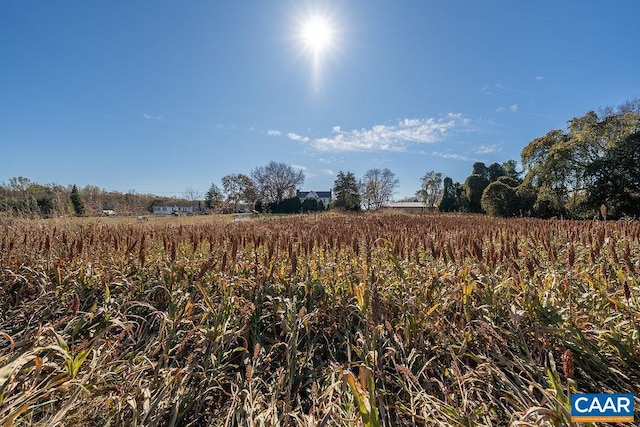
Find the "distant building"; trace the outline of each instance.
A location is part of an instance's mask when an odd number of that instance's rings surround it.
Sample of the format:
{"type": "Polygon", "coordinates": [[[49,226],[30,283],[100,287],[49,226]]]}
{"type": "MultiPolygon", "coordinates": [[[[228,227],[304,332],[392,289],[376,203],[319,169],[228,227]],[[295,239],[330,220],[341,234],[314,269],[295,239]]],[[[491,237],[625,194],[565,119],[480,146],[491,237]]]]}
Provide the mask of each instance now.
{"type": "Polygon", "coordinates": [[[332,191],[331,190],[327,191],[297,191],[297,196],[303,203],[305,199],[314,199],[317,201],[322,201],[325,209],[328,209],[332,198],[332,191]]]}
{"type": "Polygon", "coordinates": [[[389,210],[400,211],[409,213],[413,213],[434,212],[436,208],[432,207],[428,207],[422,202],[390,202],[383,204],[381,208],[385,210],[389,210]]]}
{"type": "Polygon", "coordinates": [[[152,205],[154,215],[178,215],[201,214],[205,214],[205,209],[203,203],[199,201],[193,201],[189,202],[157,202],[152,205]]]}

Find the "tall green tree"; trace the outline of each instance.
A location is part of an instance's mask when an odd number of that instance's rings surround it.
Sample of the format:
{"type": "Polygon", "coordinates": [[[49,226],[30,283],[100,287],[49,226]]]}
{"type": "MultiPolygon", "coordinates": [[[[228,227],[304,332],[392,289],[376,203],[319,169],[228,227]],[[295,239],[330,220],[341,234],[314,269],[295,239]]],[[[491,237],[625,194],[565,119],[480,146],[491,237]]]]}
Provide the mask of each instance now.
{"type": "Polygon", "coordinates": [[[568,136],[561,130],[552,130],[542,137],[535,139],[522,150],[522,163],[526,173],[523,184],[532,189],[535,193],[534,211],[537,216],[549,217],[563,215],[571,191],[570,186],[572,170],[571,154],[568,144],[568,136]]]}
{"type": "Polygon", "coordinates": [[[506,173],[502,165],[495,163],[491,164],[488,168],[483,162],[474,162],[471,175],[466,178],[464,185],[464,190],[467,200],[467,211],[473,213],[480,213],[484,212],[482,205],[482,196],[488,185],[495,181],[500,177],[505,175],[506,173]]]}
{"type": "Polygon", "coordinates": [[[350,172],[344,173],[340,170],[335,181],[333,191],[334,195],[334,199],[332,202],[332,208],[337,209],[344,210],[359,211],[361,208],[361,197],[359,191],[359,186],[354,174],[350,172]]]}
{"type": "Polygon", "coordinates": [[[505,176],[506,174],[504,169],[502,165],[497,163],[492,163],[486,170],[486,178],[488,179],[490,183],[492,183],[498,180],[501,176],[505,176]]]}
{"type": "Polygon", "coordinates": [[[486,165],[482,162],[475,162],[472,167],[472,174],[478,175],[482,176],[486,178],[488,177],[488,173],[486,165]]]}
{"type": "Polygon", "coordinates": [[[208,190],[205,194],[205,206],[209,209],[217,209],[221,208],[224,198],[223,194],[220,188],[213,182],[208,190]]]}
{"type": "Polygon", "coordinates": [[[592,111],[568,122],[567,130],[554,130],[528,144],[522,151],[522,163],[526,173],[523,184],[537,192],[534,206],[539,215],[546,216],[566,213],[574,217],[592,216],[604,200],[613,206],[623,204],[622,199],[631,195],[625,188],[633,184],[633,180],[621,179],[621,175],[633,176],[633,168],[629,167],[633,162],[621,167],[622,174],[618,174],[613,162],[624,164],[624,159],[633,159],[633,152],[622,147],[634,145],[633,134],[640,132],[640,101],[636,100],[625,104],[616,110],[610,109],[604,110],[601,116],[592,111]],[[612,196],[606,197],[609,192],[612,196]]]}
{"type": "Polygon", "coordinates": [[[449,177],[445,177],[443,183],[442,198],[438,207],[438,210],[442,212],[451,212],[466,211],[468,207],[468,201],[463,187],[459,182],[455,182],[449,177]]]}
{"type": "Polygon", "coordinates": [[[29,190],[34,193],[37,204],[38,209],[40,214],[46,217],[52,216],[55,212],[56,206],[55,194],[51,186],[45,186],[38,184],[33,184],[29,190]]]}
{"type": "Polygon", "coordinates": [[[520,210],[520,205],[517,196],[517,191],[518,181],[506,176],[501,176],[495,181],[489,184],[484,191],[481,200],[482,208],[489,216],[504,217],[510,217],[518,214],[520,210]]]}
{"type": "Polygon", "coordinates": [[[634,216],[640,216],[640,132],[629,135],[622,143],[610,147],[601,158],[595,161],[588,167],[587,171],[593,178],[593,187],[589,193],[587,204],[593,211],[598,206],[607,205],[609,217],[634,216]]]}
{"type": "Polygon", "coordinates": [[[489,181],[484,175],[472,173],[465,181],[464,188],[469,201],[469,212],[474,213],[479,213],[483,212],[481,203],[482,195],[485,189],[489,185],[489,181]]]}
{"type": "Polygon", "coordinates": [[[442,178],[442,173],[436,172],[432,170],[426,173],[421,179],[421,189],[416,192],[416,196],[429,208],[438,206],[441,198],[443,197],[442,178]]]}
{"type": "Polygon", "coordinates": [[[508,160],[501,165],[504,172],[504,175],[509,177],[520,182],[522,181],[520,177],[521,173],[517,171],[517,162],[514,160],[508,160]]]}
{"type": "Polygon", "coordinates": [[[250,201],[254,199],[255,190],[253,181],[247,175],[241,174],[232,174],[224,176],[221,180],[223,186],[223,190],[227,197],[227,201],[233,205],[234,212],[236,210],[240,201],[250,201]]]}
{"type": "Polygon", "coordinates": [[[81,216],[85,214],[85,208],[84,203],[79,193],[77,186],[74,184],[72,187],[70,194],[70,199],[74,209],[76,216],[81,216]]]}

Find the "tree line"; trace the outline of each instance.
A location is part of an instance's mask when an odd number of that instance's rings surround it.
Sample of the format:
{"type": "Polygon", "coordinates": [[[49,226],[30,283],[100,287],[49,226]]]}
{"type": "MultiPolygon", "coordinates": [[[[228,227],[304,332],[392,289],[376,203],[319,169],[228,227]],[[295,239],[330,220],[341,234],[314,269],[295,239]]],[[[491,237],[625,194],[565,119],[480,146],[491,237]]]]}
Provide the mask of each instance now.
{"type": "Polygon", "coordinates": [[[591,111],[580,117],[569,119],[566,130],[553,130],[529,143],[521,152],[523,170],[519,176],[494,177],[474,168],[474,172],[465,182],[464,188],[472,211],[480,210],[494,216],[504,216],[529,215],[544,218],[558,217],[580,219],[591,218],[607,211],[610,218],[637,217],[640,213],[640,100],[636,99],[625,103],[616,108],[605,108],[598,113],[591,111]]]}
{"type": "MultiPolygon", "coordinates": [[[[403,200],[421,202],[427,207],[444,212],[484,213],[504,217],[523,216],[579,218],[590,218],[599,213],[605,205],[610,218],[633,217],[640,215],[640,100],[636,99],[615,108],[608,108],[569,120],[566,130],[553,130],[526,145],[521,154],[522,171],[517,171],[516,160],[486,165],[481,162],[474,163],[470,175],[461,183],[432,170],[420,178],[420,186],[415,195],[403,200]]],[[[329,206],[312,199],[300,200],[296,195],[306,179],[303,171],[281,162],[272,161],[247,173],[237,173],[223,176],[219,185],[213,182],[204,196],[205,207],[213,211],[224,212],[237,211],[242,204],[258,211],[291,213],[322,210],[330,208],[345,210],[376,210],[391,200],[399,185],[397,176],[387,168],[368,170],[359,180],[351,171],[337,173],[332,190],[332,201],[329,206]]],[[[109,191],[93,186],[80,187],[54,184],[41,185],[23,177],[15,177],[0,186],[0,211],[25,216],[99,215],[105,208],[123,214],[138,214],[151,211],[156,202],[198,200],[201,196],[191,187],[184,191],[184,199],[159,197],[155,195],[109,191]]]]}
{"type": "Polygon", "coordinates": [[[304,182],[305,177],[303,171],[281,162],[270,161],[267,165],[255,168],[247,175],[242,173],[230,174],[222,177],[221,182],[222,188],[213,182],[205,195],[205,206],[215,211],[237,210],[240,203],[245,203],[260,211],[269,210],[273,212],[295,212],[301,210],[292,205],[296,196],[296,192],[304,182]]]}
{"type": "Polygon", "coordinates": [[[54,217],[76,215],[99,215],[105,210],[112,210],[124,215],[137,215],[147,213],[153,204],[164,199],[154,195],[137,193],[133,190],[126,193],[111,191],[90,185],[80,188],[75,185],[66,186],[54,183],[42,184],[31,181],[28,177],[11,177],[7,183],[0,184],[0,213],[30,218],[43,217],[54,217]]]}
{"type": "Polygon", "coordinates": [[[594,216],[602,205],[607,206],[610,217],[636,216],[640,215],[640,99],[635,99],[618,107],[604,109],[598,114],[592,111],[580,117],[569,120],[566,130],[553,130],[529,143],[522,152],[522,163],[527,172],[521,187],[516,189],[516,195],[540,217],[563,216],[579,218],[594,216]]]}
{"type": "MultiPolygon", "coordinates": [[[[474,162],[470,175],[461,183],[434,171],[427,172],[421,179],[421,187],[410,201],[421,201],[428,207],[437,207],[440,212],[484,213],[502,217],[527,216],[583,219],[606,214],[609,218],[636,217],[640,216],[640,100],[635,99],[615,108],[606,108],[597,113],[590,111],[583,116],[569,120],[567,130],[553,130],[527,144],[521,154],[522,171],[518,171],[515,159],[487,166],[482,162],[474,162]]],[[[370,195],[376,194],[376,182],[393,183],[394,175],[386,169],[382,174],[377,170],[374,174],[366,173],[363,181],[357,182],[352,173],[339,173],[334,186],[336,196],[335,205],[345,209],[380,208],[379,199],[370,195]]],[[[383,184],[381,188],[394,189],[398,181],[394,184],[383,184]]],[[[389,193],[383,192],[382,200],[387,199],[389,193]]]]}
{"type": "Polygon", "coordinates": [[[258,212],[294,213],[332,209],[352,210],[369,209],[377,209],[392,198],[399,184],[397,177],[388,168],[382,169],[375,168],[367,171],[360,180],[356,180],[355,174],[339,172],[332,189],[333,201],[326,207],[322,201],[306,198],[301,200],[296,193],[304,185],[305,176],[302,170],[298,170],[287,164],[271,161],[266,165],[253,169],[248,175],[240,173],[227,175],[221,178],[221,187],[213,182],[205,195],[205,207],[215,210],[236,210],[241,203],[251,205],[258,212]]]}

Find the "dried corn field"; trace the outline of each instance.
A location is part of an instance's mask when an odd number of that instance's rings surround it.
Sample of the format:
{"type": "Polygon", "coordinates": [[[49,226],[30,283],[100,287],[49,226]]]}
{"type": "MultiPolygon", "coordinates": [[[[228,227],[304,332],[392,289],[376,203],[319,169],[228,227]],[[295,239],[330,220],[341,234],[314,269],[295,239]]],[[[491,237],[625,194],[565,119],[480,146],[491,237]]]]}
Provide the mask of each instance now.
{"type": "Polygon", "coordinates": [[[52,222],[24,221],[0,224],[0,425],[258,426],[427,425],[568,425],[570,392],[628,392],[640,396],[640,229],[639,223],[547,221],[528,219],[502,220],[476,216],[377,214],[349,215],[329,214],[229,222],[208,218],[197,223],[152,221],[143,223],[109,220],[52,222]]]}

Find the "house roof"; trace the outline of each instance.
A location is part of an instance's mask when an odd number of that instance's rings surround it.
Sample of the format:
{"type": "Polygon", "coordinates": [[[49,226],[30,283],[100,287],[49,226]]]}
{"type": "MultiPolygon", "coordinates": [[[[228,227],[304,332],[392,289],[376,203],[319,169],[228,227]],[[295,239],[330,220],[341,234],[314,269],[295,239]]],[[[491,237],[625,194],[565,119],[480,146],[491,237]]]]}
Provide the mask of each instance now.
{"type": "Polygon", "coordinates": [[[332,195],[331,190],[327,191],[315,191],[311,190],[313,191],[298,191],[296,195],[300,198],[305,198],[310,197],[308,193],[315,193],[315,196],[316,194],[318,198],[328,198],[330,199],[332,195]]]}
{"type": "Polygon", "coordinates": [[[200,206],[202,202],[198,201],[193,201],[191,202],[157,202],[153,204],[153,207],[176,207],[180,208],[191,207],[195,207],[200,206]]]}

